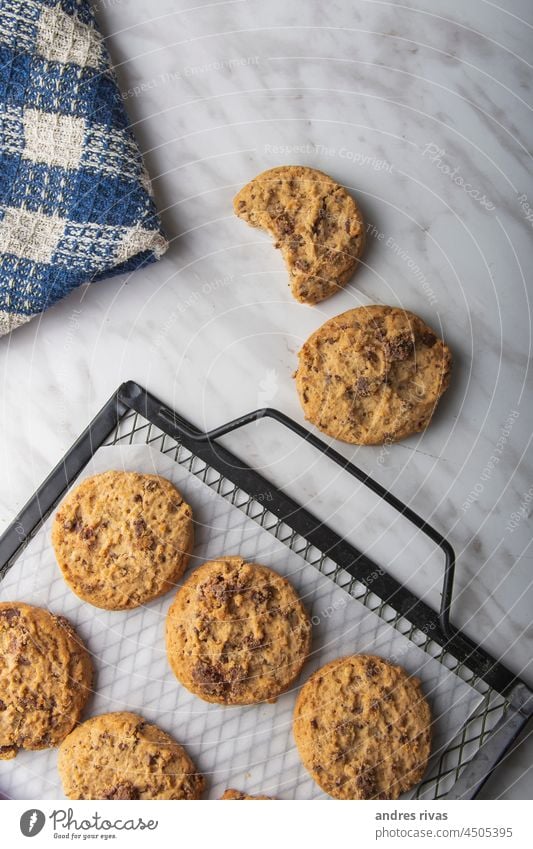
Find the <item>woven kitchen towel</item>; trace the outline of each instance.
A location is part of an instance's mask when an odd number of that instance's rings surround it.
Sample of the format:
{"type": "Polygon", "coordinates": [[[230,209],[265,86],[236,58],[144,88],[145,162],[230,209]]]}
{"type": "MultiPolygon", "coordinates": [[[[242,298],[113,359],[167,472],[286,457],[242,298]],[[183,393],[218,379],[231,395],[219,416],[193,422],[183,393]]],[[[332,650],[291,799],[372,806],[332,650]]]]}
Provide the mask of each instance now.
{"type": "Polygon", "coordinates": [[[106,51],[87,0],[0,0],[0,336],[40,313],[81,284],[140,267],[160,257],[168,245],[160,229],[148,179],[136,142],[128,127],[128,121],[106,51]]]}

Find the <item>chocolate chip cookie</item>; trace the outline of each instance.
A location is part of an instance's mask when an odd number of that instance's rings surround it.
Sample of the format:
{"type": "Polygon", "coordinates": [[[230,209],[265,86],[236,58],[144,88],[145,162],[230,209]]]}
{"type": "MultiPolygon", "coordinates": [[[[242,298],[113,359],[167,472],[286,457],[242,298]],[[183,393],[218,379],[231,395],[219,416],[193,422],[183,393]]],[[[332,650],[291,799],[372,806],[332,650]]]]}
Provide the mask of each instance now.
{"type": "Polygon", "coordinates": [[[306,418],[328,435],[346,442],[358,444],[379,444],[397,441],[426,428],[429,424],[439,399],[449,385],[452,360],[450,350],[419,317],[405,310],[388,306],[372,305],[350,310],[327,321],[306,342],[299,353],[299,365],[295,374],[297,390],[306,418]]]}
{"type": "Polygon", "coordinates": [[[171,736],[155,725],[147,723],[141,716],[127,712],[116,712],[93,717],[76,728],[63,742],[59,751],[58,767],[65,794],[70,799],[89,799],[93,800],[116,799],[130,800],[163,799],[183,800],[199,798],[204,788],[204,780],[185,751],[171,736]]]}
{"type": "Polygon", "coordinates": [[[295,740],[303,763],[319,786],[332,797],[340,799],[395,799],[421,780],[426,770],[431,744],[431,714],[417,678],[410,678],[403,669],[375,656],[356,655],[335,660],[315,672],[302,688],[295,707],[293,728],[295,740]]]}
{"type": "Polygon", "coordinates": [[[10,759],[15,757],[19,749],[38,750],[56,746],[64,739],[78,721],[91,691],[93,671],[89,654],[68,620],[61,616],[56,616],[46,610],[20,602],[1,602],[0,607],[0,759],[10,759]]]}
{"type": "Polygon", "coordinates": [[[230,788],[222,794],[221,800],[271,800],[272,797],[267,796],[263,795],[250,795],[240,791],[230,788]]]}
{"type": "Polygon", "coordinates": [[[166,633],[168,660],[178,680],[190,691],[206,701],[229,705],[241,705],[275,700],[298,676],[310,649],[311,627],[308,615],[291,584],[277,573],[261,565],[247,563],[241,557],[224,557],[204,564],[195,571],[179,591],[168,613],[166,633]]]}
{"type": "Polygon", "coordinates": [[[185,570],[193,544],[192,512],[176,488],[164,477],[127,472],[109,471],[86,479],[67,495],[56,515],[52,532],[52,542],[64,579],[76,595],[97,607],[112,610],[132,609],[146,603],[172,589],[185,570]]]}
{"type": "Polygon", "coordinates": [[[241,189],[234,199],[234,213],[252,226],[266,230],[275,239],[275,246],[281,250],[289,274],[291,291],[294,297],[302,303],[315,304],[335,293],[347,283],[358,264],[365,242],[365,230],[362,215],[356,203],[346,190],[327,175],[314,169],[301,166],[281,166],[262,173],[241,189]]]}

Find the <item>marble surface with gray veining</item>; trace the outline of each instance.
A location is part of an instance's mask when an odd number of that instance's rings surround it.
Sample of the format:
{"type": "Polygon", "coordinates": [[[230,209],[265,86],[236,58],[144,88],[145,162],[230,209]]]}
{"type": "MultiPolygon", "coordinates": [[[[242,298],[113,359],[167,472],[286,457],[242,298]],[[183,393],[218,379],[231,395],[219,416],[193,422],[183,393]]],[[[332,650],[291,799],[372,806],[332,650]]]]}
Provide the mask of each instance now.
{"type": "MultiPolygon", "coordinates": [[[[135,379],[205,429],[260,406],[274,406],[303,422],[292,378],[298,348],[325,319],[352,307],[373,303],[400,305],[416,312],[445,337],[456,360],[452,382],[427,433],[386,448],[335,446],[378,479],[450,537],[458,555],[453,620],[533,685],[531,508],[533,504],[533,472],[527,458],[532,419],[530,374],[531,318],[528,293],[533,229],[533,193],[530,152],[533,10],[527,0],[508,0],[503,8],[487,0],[411,0],[297,1],[98,0],[98,16],[109,45],[125,103],[145,156],[172,246],[162,262],[145,270],[78,290],[42,317],[1,340],[1,439],[0,526],[5,527],[121,380],[135,379]],[[355,194],[368,222],[368,246],[361,269],[343,292],[313,308],[291,300],[283,263],[266,234],[248,227],[233,215],[231,201],[237,189],[263,169],[294,162],[325,170],[355,194]]],[[[345,533],[431,603],[438,604],[441,564],[392,514],[273,424],[260,424],[230,442],[232,448],[345,533]]],[[[526,741],[502,766],[484,792],[490,797],[533,798],[532,744],[526,741]]]]}

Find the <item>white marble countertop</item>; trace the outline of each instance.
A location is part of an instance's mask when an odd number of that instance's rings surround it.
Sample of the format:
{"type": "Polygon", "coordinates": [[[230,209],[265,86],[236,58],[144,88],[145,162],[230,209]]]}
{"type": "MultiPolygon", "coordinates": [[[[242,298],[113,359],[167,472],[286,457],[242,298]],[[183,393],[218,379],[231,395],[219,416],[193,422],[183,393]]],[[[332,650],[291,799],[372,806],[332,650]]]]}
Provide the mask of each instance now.
{"type": "MultiPolygon", "coordinates": [[[[143,271],[79,290],[49,312],[0,341],[2,375],[0,525],[4,528],[120,382],[133,378],[202,427],[211,427],[258,406],[272,405],[303,422],[291,375],[301,342],[327,318],[359,304],[384,303],[411,308],[443,335],[455,354],[453,381],[428,432],[385,450],[336,445],[449,536],[459,556],[453,619],[532,683],[531,572],[533,557],[527,523],[533,500],[533,475],[525,460],[531,429],[531,390],[527,378],[532,325],[527,290],[533,217],[533,188],[527,148],[531,94],[530,50],[533,10],[527,0],[508,0],[505,10],[487,0],[333,1],[329,3],[246,0],[206,3],[189,0],[100,0],[98,12],[172,243],[163,261],[143,271]],[[326,171],[353,191],[370,225],[365,263],[346,290],[313,309],[291,301],[282,260],[265,234],[248,228],[232,214],[231,199],[240,186],[267,167],[298,162],[326,171]]],[[[375,526],[345,493],[347,487],[272,426],[258,426],[240,441],[240,452],[357,540],[371,545],[375,526]]],[[[490,797],[533,798],[532,745],[527,743],[508,759],[484,792],[490,797]]],[[[438,601],[439,570],[396,555],[385,543],[380,555],[397,575],[433,602],[438,601]]]]}

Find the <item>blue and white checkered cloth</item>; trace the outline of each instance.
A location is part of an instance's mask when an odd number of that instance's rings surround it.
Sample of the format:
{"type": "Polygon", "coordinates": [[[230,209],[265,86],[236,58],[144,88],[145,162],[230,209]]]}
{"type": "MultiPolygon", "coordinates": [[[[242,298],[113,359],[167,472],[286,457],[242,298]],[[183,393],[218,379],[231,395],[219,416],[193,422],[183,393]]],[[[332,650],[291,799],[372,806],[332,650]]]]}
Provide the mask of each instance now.
{"type": "Polygon", "coordinates": [[[140,267],[160,257],[167,248],[151,195],[150,183],[128,121],[104,45],[87,0],[0,0],[0,336],[40,313],[81,284],[140,267]]]}

